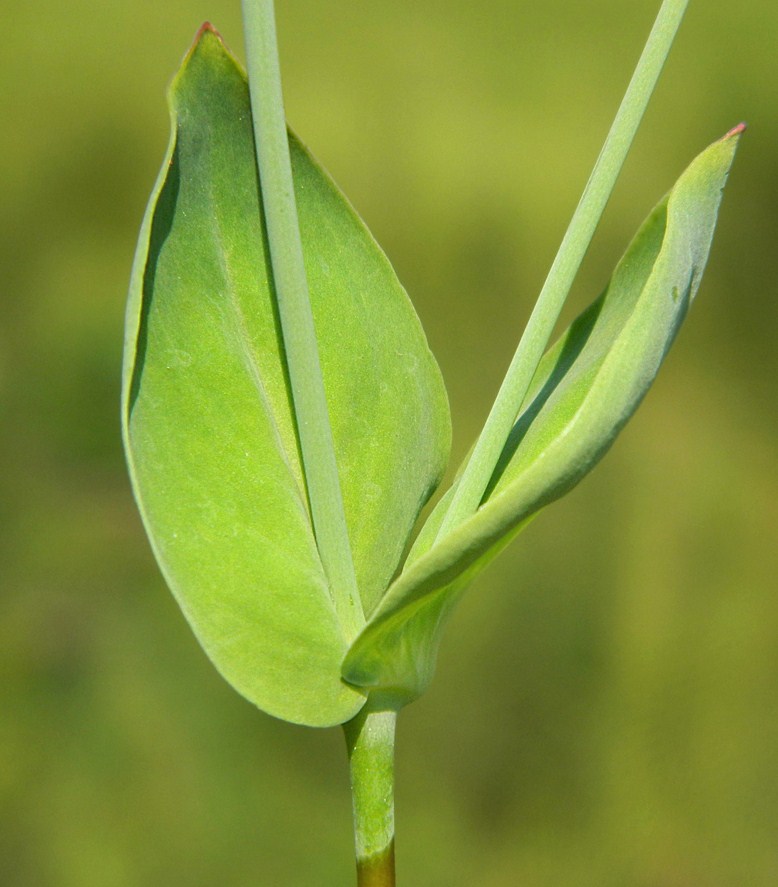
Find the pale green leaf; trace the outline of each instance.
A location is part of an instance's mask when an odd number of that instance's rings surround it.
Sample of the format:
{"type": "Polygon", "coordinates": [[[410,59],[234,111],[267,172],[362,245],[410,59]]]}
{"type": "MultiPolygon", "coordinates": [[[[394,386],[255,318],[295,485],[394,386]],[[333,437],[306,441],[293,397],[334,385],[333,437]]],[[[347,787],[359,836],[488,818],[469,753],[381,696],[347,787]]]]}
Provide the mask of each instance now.
{"type": "Polygon", "coordinates": [[[435,543],[451,494],[445,496],[423,529],[405,567],[350,650],[344,664],[344,676],[356,685],[378,689],[402,703],[419,695],[431,679],[442,624],[467,582],[510,540],[537,511],[572,488],[602,457],[648,390],[696,292],[708,255],[722,192],[742,127],[737,128],[698,156],[644,224],[618,266],[605,293],[581,315],[542,360],[479,510],[435,543]]]}
{"type": "MultiPolygon", "coordinates": [[[[324,725],[346,721],[362,707],[365,694],[343,682],[339,668],[350,641],[337,618],[312,529],[261,214],[246,77],[214,32],[205,28],[171,87],[172,143],[143,224],[131,284],[125,348],[123,420],[126,449],[134,490],[154,551],[170,587],[209,657],[237,690],[269,713],[301,724],[324,725]]],[[[383,254],[340,193],[295,138],[289,139],[306,268],[354,562],[365,611],[369,613],[394,574],[418,512],[438,482],[447,458],[450,432],[446,393],[415,313],[383,254]]]]}

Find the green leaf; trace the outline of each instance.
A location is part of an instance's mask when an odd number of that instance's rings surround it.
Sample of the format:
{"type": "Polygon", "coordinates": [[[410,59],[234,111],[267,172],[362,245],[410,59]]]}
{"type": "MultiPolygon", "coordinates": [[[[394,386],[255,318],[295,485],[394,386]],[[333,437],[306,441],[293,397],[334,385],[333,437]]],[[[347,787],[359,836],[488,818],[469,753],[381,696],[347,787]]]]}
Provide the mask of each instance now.
{"type": "Polygon", "coordinates": [[[698,156],[645,222],[617,268],[606,291],[574,323],[542,360],[479,510],[435,543],[435,538],[451,498],[451,491],[443,498],[419,536],[405,566],[345,658],[343,673],[348,681],[366,688],[378,688],[398,705],[417,697],[431,680],[442,625],[468,582],[502,549],[541,508],[570,490],[602,457],[647,392],[696,293],[709,252],[721,196],[742,127],[738,127],[698,156]]]}
{"type": "MultiPolygon", "coordinates": [[[[171,87],[172,142],[142,226],[130,289],[125,346],[123,417],[125,445],[134,490],[153,549],[166,579],[199,640],[218,669],[239,692],[271,714],[295,722],[321,726],[348,721],[364,704],[364,693],[344,683],[339,669],[351,639],[338,620],[313,533],[263,224],[246,77],[213,30],[204,28],[171,87]]],[[[450,432],[447,400],[440,375],[411,305],[382,252],[338,190],[295,138],[290,137],[295,189],[314,320],[357,579],[365,611],[369,613],[393,576],[419,511],[439,481],[448,456],[450,432]]]]}

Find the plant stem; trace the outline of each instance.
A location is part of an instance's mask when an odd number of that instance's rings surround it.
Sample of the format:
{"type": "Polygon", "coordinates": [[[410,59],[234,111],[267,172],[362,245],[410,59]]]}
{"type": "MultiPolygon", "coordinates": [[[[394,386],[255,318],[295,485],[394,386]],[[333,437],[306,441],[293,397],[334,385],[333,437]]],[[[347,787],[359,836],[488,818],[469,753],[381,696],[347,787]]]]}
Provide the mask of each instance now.
{"type": "Polygon", "coordinates": [[[479,507],[503,448],[521,408],[536,370],[613,189],[659,77],[689,0],[664,0],[637,66],[597,161],[556,256],[485,425],[458,483],[437,537],[442,537],[479,507]]]}
{"type": "Polygon", "coordinates": [[[335,608],[347,639],[352,640],[365,623],[355,575],[320,363],[306,275],[296,206],[280,75],[273,0],[244,0],[242,4],[255,144],[275,290],[277,300],[313,526],[321,559],[329,581],[335,608]]]}
{"type": "Polygon", "coordinates": [[[395,887],[394,834],[394,749],[396,712],[373,710],[369,701],[362,711],[344,727],[349,757],[353,808],[358,887],[395,887]]]}

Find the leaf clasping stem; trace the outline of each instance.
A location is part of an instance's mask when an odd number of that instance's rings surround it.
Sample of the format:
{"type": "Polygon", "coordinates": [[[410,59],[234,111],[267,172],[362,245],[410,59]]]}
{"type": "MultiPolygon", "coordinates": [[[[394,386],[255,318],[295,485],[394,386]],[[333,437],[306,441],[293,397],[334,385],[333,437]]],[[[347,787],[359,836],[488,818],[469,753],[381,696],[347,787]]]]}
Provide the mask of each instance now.
{"type": "Polygon", "coordinates": [[[296,205],[282,92],[273,0],[242,0],[242,5],[253,125],[257,160],[273,275],[313,525],[320,556],[329,582],[336,612],[348,642],[356,636],[365,621],[354,568],[320,363],[306,274],[296,205]]]}
{"type": "Polygon", "coordinates": [[[563,239],[489,415],[456,487],[436,538],[439,542],[446,534],[478,509],[563,307],[613,189],[662,70],[687,7],[689,0],[664,0],[608,135],[563,239]]]}

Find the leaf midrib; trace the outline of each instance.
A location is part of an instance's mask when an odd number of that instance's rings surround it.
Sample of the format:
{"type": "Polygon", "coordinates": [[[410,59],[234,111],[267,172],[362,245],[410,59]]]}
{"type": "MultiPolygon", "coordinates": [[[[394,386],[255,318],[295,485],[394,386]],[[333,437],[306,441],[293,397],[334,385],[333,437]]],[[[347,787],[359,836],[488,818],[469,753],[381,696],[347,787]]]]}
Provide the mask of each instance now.
{"type": "Polygon", "coordinates": [[[283,433],[273,410],[271,401],[263,375],[252,346],[247,324],[238,294],[238,287],[228,261],[224,234],[222,230],[212,185],[208,185],[207,194],[211,210],[208,215],[217,248],[217,257],[232,312],[237,322],[239,343],[248,375],[258,395],[259,401],[271,428],[277,449],[290,475],[296,495],[296,500],[305,518],[305,523],[313,540],[313,533],[308,506],[307,496],[301,486],[294,468],[294,460],[289,451],[283,433]]]}

